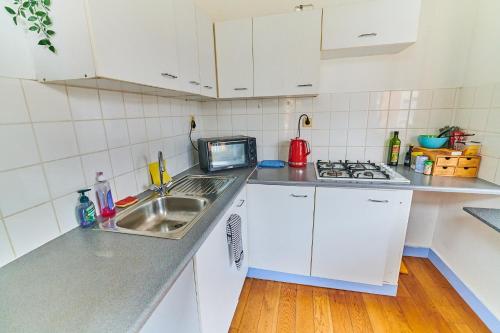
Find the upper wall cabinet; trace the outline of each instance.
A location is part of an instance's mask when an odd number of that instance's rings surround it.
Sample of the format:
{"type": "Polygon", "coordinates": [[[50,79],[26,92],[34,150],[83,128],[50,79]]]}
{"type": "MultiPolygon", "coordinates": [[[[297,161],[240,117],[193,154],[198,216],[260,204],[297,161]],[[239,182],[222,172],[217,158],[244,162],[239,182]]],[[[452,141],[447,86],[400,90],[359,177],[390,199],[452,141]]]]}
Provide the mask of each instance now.
{"type": "Polygon", "coordinates": [[[301,12],[254,18],[253,23],[254,82],[254,96],[268,96],[314,94],[318,94],[320,60],[321,10],[309,10],[301,12]]]}
{"type": "Polygon", "coordinates": [[[397,53],[417,41],[420,12],[421,0],[369,0],[371,1],[351,2],[323,9],[322,46],[322,58],[348,57],[392,53],[397,53]]]}
{"type": "Polygon", "coordinates": [[[237,20],[215,23],[216,46],[217,62],[217,72],[219,92],[219,97],[223,98],[250,97],[254,96],[253,89],[253,71],[252,44],[252,19],[237,20]]]}
{"type": "MultiPolygon", "coordinates": [[[[177,50],[179,62],[180,78],[180,90],[200,94],[200,78],[198,56],[198,47],[197,30],[195,5],[193,0],[173,0],[174,6],[176,32],[177,34],[177,50]]],[[[163,24],[165,18],[158,23],[163,24]]]]}
{"type": "Polygon", "coordinates": [[[198,51],[199,67],[199,72],[201,87],[201,95],[209,97],[217,97],[216,81],[214,36],[213,23],[209,17],[204,12],[197,8],[196,10],[197,16],[198,51]]]}

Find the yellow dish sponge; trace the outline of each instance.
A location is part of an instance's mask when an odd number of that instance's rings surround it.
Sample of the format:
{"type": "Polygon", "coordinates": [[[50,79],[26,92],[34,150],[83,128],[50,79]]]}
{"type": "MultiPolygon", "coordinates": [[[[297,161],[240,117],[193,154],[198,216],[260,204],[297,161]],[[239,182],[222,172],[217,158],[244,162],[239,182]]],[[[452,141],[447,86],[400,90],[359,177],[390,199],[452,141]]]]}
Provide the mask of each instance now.
{"type": "MultiPolygon", "coordinates": [[[[159,164],[158,162],[154,162],[149,164],[149,171],[152,183],[157,186],[160,186],[160,181],[159,164]]],[[[172,178],[168,173],[166,170],[163,173],[163,182],[164,184],[169,182],[172,178]]],[[[164,165],[166,165],[166,163],[164,160],[164,165]]]]}

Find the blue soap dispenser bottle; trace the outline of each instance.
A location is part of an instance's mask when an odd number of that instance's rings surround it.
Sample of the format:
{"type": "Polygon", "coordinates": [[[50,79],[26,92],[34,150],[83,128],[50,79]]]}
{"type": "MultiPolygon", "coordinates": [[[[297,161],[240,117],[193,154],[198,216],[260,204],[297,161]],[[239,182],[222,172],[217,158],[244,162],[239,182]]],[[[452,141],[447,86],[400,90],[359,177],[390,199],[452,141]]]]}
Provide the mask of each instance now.
{"type": "Polygon", "coordinates": [[[76,217],[80,227],[85,228],[91,227],[96,221],[96,213],[95,206],[91,200],[84,194],[91,189],[83,189],[78,191],[77,191],[80,195],[78,204],[77,204],[75,212],[76,212],[76,217]]]}

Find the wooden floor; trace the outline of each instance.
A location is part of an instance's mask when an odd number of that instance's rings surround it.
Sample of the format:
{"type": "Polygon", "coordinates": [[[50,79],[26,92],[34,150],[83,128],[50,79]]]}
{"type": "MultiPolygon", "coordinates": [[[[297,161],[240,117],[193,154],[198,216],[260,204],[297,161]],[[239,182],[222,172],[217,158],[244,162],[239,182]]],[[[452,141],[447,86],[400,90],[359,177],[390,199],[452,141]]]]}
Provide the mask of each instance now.
{"type": "Polygon", "coordinates": [[[404,257],[404,261],[410,273],[400,277],[397,297],[375,295],[254,279],[247,279],[244,286],[236,312],[231,325],[230,333],[276,332],[299,333],[356,332],[440,332],[490,332],[487,328],[428,259],[404,257]]]}

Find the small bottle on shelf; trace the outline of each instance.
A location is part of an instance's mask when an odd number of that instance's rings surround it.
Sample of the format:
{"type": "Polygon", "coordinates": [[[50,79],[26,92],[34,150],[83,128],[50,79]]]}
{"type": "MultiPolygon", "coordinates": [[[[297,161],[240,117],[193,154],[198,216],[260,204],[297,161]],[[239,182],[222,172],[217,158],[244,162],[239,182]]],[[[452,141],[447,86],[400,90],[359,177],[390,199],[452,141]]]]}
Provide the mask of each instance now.
{"type": "Polygon", "coordinates": [[[399,138],[398,139],[399,131],[395,131],[394,134],[393,138],[390,140],[389,147],[388,165],[393,166],[397,166],[399,161],[399,157],[401,142],[399,138]]]}
{"type": "Polygon", "coordinates": [[[410,145],[408,150],[405,156],[404,162],[404,166],[409,167],[410,167],[411,163],[411,156],[413,149],[413,145],[410,145]]]}

